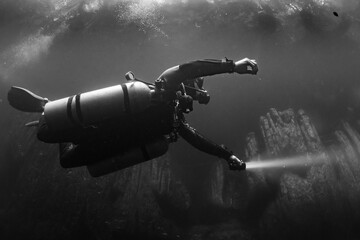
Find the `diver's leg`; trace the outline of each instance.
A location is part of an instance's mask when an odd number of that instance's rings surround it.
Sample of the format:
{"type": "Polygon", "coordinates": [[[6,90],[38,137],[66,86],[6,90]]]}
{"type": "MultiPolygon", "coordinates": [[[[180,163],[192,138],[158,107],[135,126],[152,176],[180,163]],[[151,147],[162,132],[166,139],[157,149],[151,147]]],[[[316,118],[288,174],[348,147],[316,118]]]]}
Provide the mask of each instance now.
{"type": "Polygon", "coordinates": [[[52,143],[67,142],[74,141],[81,137],[80,133],[79,131],[79,134],[77,129],[71,129],[64,131],[66,130],[54,131],[54,130],[49,128],[49,127],[44,116],[43,114],[39,119],[39,123],[37,131],[37,138],[41,141],[47,143],[52,143]]]}
{"type": "Polygon", "coordinates": [[[64,168],[69,168],[83,166],[88,164],[91,163],[94,158],[93,154],[93,150],[89,147],[88,146],[76,145],[72,143],[60,143],[59,145],[60,165],[64,168]]]}
{"type": "Polygon", "coordinates": [[[60,163],[62,167],[67,168],[77,167],[87,165],[113,157],[121,153],[126,149],[126,145],[119,141],[113,140],[108,141],[96,141],[84,143],[77,144],[69,143],[60,143],[59,145],[60,163]]]}
{"type": "Polygon", "coordinates": [[[39,124],[37,134],[37,138],[41,141],[48,143],[51,142],[49,138],[50,132],[47,123],[46,123],[44,115],[41,115],[40,119],[39,120],[39,124]]]}

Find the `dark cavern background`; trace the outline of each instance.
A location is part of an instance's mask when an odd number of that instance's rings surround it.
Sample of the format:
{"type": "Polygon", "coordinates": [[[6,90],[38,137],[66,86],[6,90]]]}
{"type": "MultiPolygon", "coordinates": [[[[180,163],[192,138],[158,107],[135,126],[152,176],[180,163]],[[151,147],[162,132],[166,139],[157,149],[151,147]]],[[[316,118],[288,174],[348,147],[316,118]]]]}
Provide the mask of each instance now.
{"type": "Polygon", "coordinates": [[[360,3],[356,0],[171,0],[0,0],[0,239],[256,239],[360,239],[360,155],[360,47],[360,3]],[[10,107],[7,100],[7,93],[11,86],[21,86],[51,100],[125,82],[124,74],[131,70],[138,78],[152,82],[167,68],[192,60],[210,58],[220,59],[225,57],[236,60],[246,57],[258,60],[259,72],[256,76],[228,74],[205,78],[205,87],[212,96],[209,105],[195,105],[193,112],[186,116],[189,123],[207,137],[232,149],[234,153],[249,162],[280,158],[289,159],[300,156],[310,163],[307,167],[267,169],[242,172],[231,172],[224,161],[197,151],[180,139],[165,156],[98,178],[92,178],[85,168],[62,169],[58,160],[58,146],[45,144],[37,140],[35,129],[23,127],[25,123],[38,119],[39,115],[20,112],[10,107]],[[321,159],[321,164],[311,164],[316,159],[321,159]]]}

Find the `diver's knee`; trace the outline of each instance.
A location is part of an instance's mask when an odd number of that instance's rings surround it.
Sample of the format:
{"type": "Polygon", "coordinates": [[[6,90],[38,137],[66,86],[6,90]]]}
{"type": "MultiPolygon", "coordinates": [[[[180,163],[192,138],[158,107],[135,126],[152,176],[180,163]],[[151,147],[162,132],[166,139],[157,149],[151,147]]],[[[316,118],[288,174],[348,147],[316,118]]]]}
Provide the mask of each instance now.
{"type": "Polygon", "coordinates": [[[37,137],[40,141],[48,143],[51,142],[51,136],[50,131],[46,122],[43,116],[40,118],[39,125],[37,133],[37,137]]]}

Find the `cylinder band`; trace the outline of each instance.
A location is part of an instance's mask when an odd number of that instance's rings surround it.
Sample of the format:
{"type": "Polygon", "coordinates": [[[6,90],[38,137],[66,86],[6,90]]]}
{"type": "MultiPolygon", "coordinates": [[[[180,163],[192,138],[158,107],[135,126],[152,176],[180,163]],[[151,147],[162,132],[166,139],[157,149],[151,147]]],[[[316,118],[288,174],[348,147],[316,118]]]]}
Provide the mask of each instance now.
{"type": "Polygon", "coordinates": [[[81,94],[77,94],[75,98],[76,107],[76,111],[77,117],[81,125],[83,124],[83,118],[81,110],[80,97],[81,94]]]}
{"type": "Polygon", "coordinates": [[[71,123],[75,125],[76,126],[79,124],[75,121],[72,111],[72,103],[74,96],[72,96],[68,98],[67,105],[67,113],[69,120],[70,118],[71,123]]]}
{"type": "Polygon", "coordinates": [[[129,114],[131,113],[130,107],[130,103],[128,90],[126,84],[121,84],[122,89],[124,94],[124,102],[125,112],[129,114]]]}

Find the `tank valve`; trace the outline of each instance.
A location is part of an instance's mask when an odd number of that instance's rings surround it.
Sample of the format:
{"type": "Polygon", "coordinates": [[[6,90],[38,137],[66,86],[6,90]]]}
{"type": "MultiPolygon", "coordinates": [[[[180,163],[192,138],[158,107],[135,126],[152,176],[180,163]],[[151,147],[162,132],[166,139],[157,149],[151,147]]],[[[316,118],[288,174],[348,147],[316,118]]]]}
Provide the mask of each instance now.
{"type": "Polygon", "coordinates": [[[135,76],[133,72],[131,71],[130,71],[126,73],[125,76],[126,80],[129,81],[134,81],[135,80],[135,76]]]}

